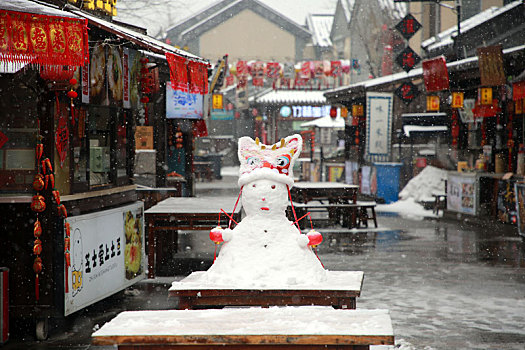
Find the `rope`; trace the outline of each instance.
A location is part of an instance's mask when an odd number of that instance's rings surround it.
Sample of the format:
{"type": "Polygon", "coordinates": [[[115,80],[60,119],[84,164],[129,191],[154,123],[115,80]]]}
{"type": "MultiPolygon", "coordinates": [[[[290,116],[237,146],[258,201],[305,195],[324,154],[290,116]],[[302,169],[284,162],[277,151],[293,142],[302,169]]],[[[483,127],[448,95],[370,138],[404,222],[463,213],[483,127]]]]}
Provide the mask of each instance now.
{"type": "Polygon", "coordinates": [[[239,201],[240,200],[243,188],[243,186],[242,185],[236,202],[232,213],[231,218],[229,215],[230,220],[229,223],[228,228],[231,228],[231,222],[234,221],[237,225],[239,224],[232,219],[232,218],[234,214],[239,201]]]}
{"type": "Polygon", "coordinates": [[[302,233],[300,228],[298,224],[297,223],[297,217],[293,203],[289,186],[287,185],[286,185],[288,192],[291,205],[293,214],[294,214],[295,222],[296,225],[301,235],[301,233],[302,233]]]}

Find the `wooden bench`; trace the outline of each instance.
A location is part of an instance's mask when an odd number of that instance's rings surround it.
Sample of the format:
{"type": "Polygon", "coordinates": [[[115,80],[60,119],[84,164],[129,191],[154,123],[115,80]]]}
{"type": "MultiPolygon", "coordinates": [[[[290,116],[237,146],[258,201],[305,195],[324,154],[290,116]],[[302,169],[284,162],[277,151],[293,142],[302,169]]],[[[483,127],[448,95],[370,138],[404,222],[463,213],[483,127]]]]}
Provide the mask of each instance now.
{"type": "MultiPolygon", "coordinates": [[[[293,203],[294,208],[298,219],[309,212],[325,212],[328,214],[329,222],[332,224],[339,224],[347,228],[352,228],[357,226],[357,213],[358,205],[351,203],[324,203],[321,201],[314,201],[316,202],[302,203],[293,203]]],[[[307,228],[309,220],[306,218],[299,222],[301,228],[307,228]]],[[[290,205],[288,208],[288,217],[290,220],[294,220],[293,213],[290,205]]]]}
{"type": "Polygon", "coordinates": [[[369,345],[394,345],[394,336],[390,316],[388,310],[335,310],[331,308],[306,306],[308,307],[260,308],[237,308],[217,310],[172,310],[150,311],[129,311],[120,313],[117,317],[105,324],[92,335],[93,345],[112,346],[121,350],[142,349],[175,349],[202,350],[231,348],[239,350],[252,348],[260,350],[295,349],[321,350],[332,349],[351,349],[358,350],[369,349],[369,345]]]}
{"type": "Polygon", "coordinates": [[[196,180],[204,181],[205,180],[211,182],[214,177],[213,163],[208,161],[194,161],[193,163],[195,176],[196,180]]]}
{"type": "Polygon", "coordinates": [[[275,306],[298,306],[307,305],[330,306],[337,309],[356,309],[356,297],[360,296],[364,275],[363,271],[327,271],[327,280],[322,283],[307,285],[277,286],[267,286],[262,287],[254,286],[245,287],[222,285],[213,285],[208,282],[204,283],[200,282],[205,272],[200,270],[191,274],[182,280],[174,282],[169,290],[169,297],[179,302],[174,305],[179,309],[193,309],[209,307],[220,308],[227,306],[260,306],[264,307],[275,306]]]}
{"type": "Polygon", "coordinates": [[[368,227],[368,221],[373,220],[375,228],[378,227],[376,214],[375,210],[376,202],[361,202],[359,201],[356,203],[357,207],[357,227],[362,227],[360,226],[368,227]]]}

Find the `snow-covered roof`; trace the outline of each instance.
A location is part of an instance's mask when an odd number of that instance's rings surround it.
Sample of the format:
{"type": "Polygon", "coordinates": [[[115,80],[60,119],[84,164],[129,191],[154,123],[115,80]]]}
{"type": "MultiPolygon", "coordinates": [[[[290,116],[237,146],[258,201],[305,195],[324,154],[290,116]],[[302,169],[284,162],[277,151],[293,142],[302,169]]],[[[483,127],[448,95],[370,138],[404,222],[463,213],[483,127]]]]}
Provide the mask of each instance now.
{"type": "Polygon", "coordinates": [[[347,23],[349,23],[351,19],[351,15],[355,2],[355,0],[340,0],[341,5],[343,9],[344,15],[347,21],[347,23]]]}
{"type": "Polygon", "coordinates": [[[332,42],[330,38],[330,34],[334,17],[333,15],[329,14],[308,14],[306,21],[307,26],[312,34],[312,41],[314,46],[323,47],[332,47],[332,42]]]}
{"type": "Polygon", "coordinates": [[[72,13],[60,10],[59,8],[53,5],[36,1],[24,0],[6,0],[0,2],[0,10],[14,11],[26,13],[39,14],[43,15],[64,17],[75,18],[80,18],[72,13]]]}
{"type": "Polygon", "coordinates": [[[442,125],[438,126],[433,126],[413,125],[404,125],[403,128],[404,133],[406,137],[411,137],[410,133],[413,132],[444,132],[448,130],[447,126],[442,125]]]}
{"type": "MultiPolygon", "coordinates": [[[[511,10],[523,3],[519,1],[515,1],[502,7],[491,7],[465,20],[461,21],[461,32],[464,33],[501,14],[511,10]]],[[[456,25],[442,32],[438,33],[437,35],[426,40],[421,45],[422,48],[428,51],[437,49],[444,46],[453,45],[454,39],[457,35],[457,25],[456,25]]]]}
{"type": "Polygon", "coordinates": [[[301,124],[302,129],[303,128],[307,127],[330,128],[344,128],[345,126],[345,119],[339,116],[335,118],[333,118],[328,115],[323,117],[317,118],[311,121],[306,122],[301,124]]]}
{"type": "Polygon", "coordinates": [[[400,20],[406,16],[407,12],[407,8],[406,4],[397,2],[394,2],[394,0],[378,0],[380,7],[384,10],[388,11],[393,19],[398,19],[400,20]]]}
{"type": "Polygon", "coordinates": [[[90,22],[100,28],[109,31],[116,35],[148,49],[156,53],[164,54],[166,51],[192,60],[208,63],[208,61],[200,57],[180,49],[174,47],[147,35],[102,19],[77,9],[70,6],[70,11],[78,16],[86,18],[90,22]]]}
{"type": "Polygon", "coordinates": [[[272,90],[258,97],[253,96],[249,98],[250,102],[266,103],[269,104],[271,103],[278,104],[280,103],[285,104],[297,103],[302,104],[326,104],[327,101],[323,91],[289,90],[272,90]]]}
{"type": "MultiPolygon", "coordinates": [[[[376,78],[363,81],[346,86],[339,87],[331,90],[324,91],[324,94],[330,94],[330,95],[360,88],[368,88],[389,83],[393,83],[402,80],[417,77],[423,75],[423,69],[421,67],[410,70],[409,72],[401,72],[376,78]]],[[[449,71],[461,67],[472,64],[476,64],[478,60],[477,56],[471,57],[456,61],[445,63],[449,71]]],[[[502,54],[510,54],[514,52],[525,50],[525,45],[520,45],[512,48],[504,49],[502,54]]]]}

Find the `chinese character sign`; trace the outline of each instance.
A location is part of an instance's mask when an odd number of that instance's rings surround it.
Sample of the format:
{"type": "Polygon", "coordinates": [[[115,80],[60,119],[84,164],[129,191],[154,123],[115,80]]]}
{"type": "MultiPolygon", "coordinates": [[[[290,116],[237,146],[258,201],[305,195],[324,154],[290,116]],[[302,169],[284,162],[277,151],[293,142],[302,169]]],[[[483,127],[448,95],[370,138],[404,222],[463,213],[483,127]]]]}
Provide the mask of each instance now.
{"type": "Polygon", "coordinates": [[[396,62],[407,72],[414,68],[421,60],[421,57],[409,47],[407,46],[396,58],[396,62]]]}
{"type": "Polygon", "coordinates": [[[390,154],[390,148],[393,100],[393,95],[389,93],[382,93],[370,92],[366,94],[367,105],[366,107],[367,117],[366,124],[367,128],[366,147],[366,152],[365,157],[370,161],[388,161],[390,154]]]}
{"type": "Polygon", "coordinates": [[[395,90],[395,94],[407,105],[415,99],[419,93],[417,86],[415,85],[411,82],[404,82],[395,90]]]}
{"type": "Polygon", "coordinates": [[[402,35],[406,40],[408,40],[421,28],[421,24],[410,14],[407,14],[395,27],[402,35]]]}

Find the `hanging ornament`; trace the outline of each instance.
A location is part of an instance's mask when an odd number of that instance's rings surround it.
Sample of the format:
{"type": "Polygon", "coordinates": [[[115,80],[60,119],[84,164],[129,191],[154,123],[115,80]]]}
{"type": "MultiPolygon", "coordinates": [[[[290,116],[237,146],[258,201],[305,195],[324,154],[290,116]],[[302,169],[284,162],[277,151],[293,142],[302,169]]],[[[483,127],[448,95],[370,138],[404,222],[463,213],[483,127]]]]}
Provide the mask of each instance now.
{"type": "Polygon", "coordinates": [[[175,146],[178,150],[179,149],[183,148],[183,134],[179,126],[177,129],[177,131],[175,134],[175,146]]]}
{"type": "Polygon", "coordinates": [[[43,212],[46,208],[45,200],[43,196],[39,195],[34,195],[36,196],[33,196],[31,204],[31,209],[36,212],[38,213],[43,212]]]}
{"type": "Polygon", "coordinates": [[[36,192],[43,190],[45,185],[44,180],[44,176],[41,174],[36,174],[34,179],[33,182],[33,188],[36,192]]]}

